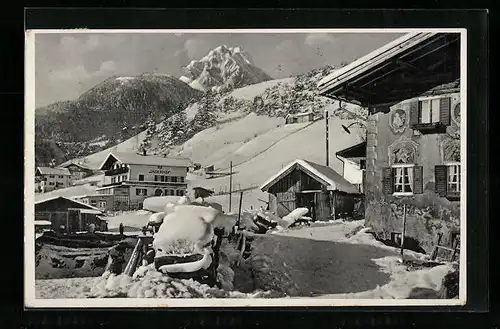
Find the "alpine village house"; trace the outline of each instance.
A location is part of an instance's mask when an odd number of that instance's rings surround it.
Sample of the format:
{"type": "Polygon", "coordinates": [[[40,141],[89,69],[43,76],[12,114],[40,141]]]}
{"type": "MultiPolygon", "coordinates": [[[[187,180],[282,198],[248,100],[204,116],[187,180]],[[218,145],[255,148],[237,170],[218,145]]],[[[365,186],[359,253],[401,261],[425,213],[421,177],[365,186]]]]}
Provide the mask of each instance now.
{"type": "Polygon", "coordinates": [[[378,239],[400,245],[404,228],[404,247],[427,253],[432,253],[439,236],[443,237],[440,244],[454,247],[460,240],[460,196],[462,189],[460,140],[460,33],[409,33],[335,72],[321,80],[318,85],[320,94],[341,101],[349,102],[368,108],[370,114],[367,123],[366,154],[356,154],[358,158],[366,155],[364,187],[365,197],[365,224],[372,228],[378,239]]]}
{"type": "Polygon", "coordinates": [[[45,167],[37,167],[35,174],[35,183],[37,184],[39,192],[48,192],[56,189],[65,188],[70,185],[70,179],[71,173],[67,168],[45,167]]]}
{"type": "Polygon", "coordinates": [[[167,195],[176,196],[181,196],[185,195],[187,188],[186,176],[191,166],[189,159],[183,158],[178,158],[155,155],[120,153],[113,152],[108,155],[98,169],[104,171],[105,176],[103,186],[97,189],[98,194],[113,195],[114,203],[113,209],[129,208],[135,205],[139,206],[145,198],[153,196],[163,196],[167,195]]]}

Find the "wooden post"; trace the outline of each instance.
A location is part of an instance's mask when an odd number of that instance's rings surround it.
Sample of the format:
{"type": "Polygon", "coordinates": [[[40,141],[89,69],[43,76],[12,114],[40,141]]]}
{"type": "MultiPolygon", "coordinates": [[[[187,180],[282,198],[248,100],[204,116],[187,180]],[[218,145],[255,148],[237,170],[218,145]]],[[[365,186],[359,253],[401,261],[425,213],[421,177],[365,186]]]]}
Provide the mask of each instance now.
{"type": "Polygon", "coordinates": [[[66,215],[66,223],[65,232],[68,233],[69,233],[69,210],[67,210],[66,215]]]}
{"type": "Polygon", "coordinates": [[[83,231],[83,227],[82,216],[81,212],[79,212],[79,219],[78,217],[79,221],[79,226],[78,230],[80,231],[83,231]]]}
{"type": "Polygon", "coordinates": [[[229,212],[231,212],[232,200],[232,160],[230,163],[229,187],[229,212]]]}
{"type": "Polygon", "coordinates": [[[241,212],[242,204],[243,192],[240,192],[240,198],[239,205],[238,218],[237,225],[239,229],[240,224],[241,212]]]}
{"type": "Polygon", "coordinates": [[[401,259],[403,263],[404,261],[404,242],[406,223],[406,205],[404,202],[403,207],[403,224],[401,236],[401,259]]]}

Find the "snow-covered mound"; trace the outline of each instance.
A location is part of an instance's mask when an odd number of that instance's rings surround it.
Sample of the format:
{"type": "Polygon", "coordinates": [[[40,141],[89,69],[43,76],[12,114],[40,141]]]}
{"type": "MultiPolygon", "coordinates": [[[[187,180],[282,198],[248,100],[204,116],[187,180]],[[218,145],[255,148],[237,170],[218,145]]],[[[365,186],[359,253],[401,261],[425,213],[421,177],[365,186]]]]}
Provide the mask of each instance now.
{"type": "Polygon", "coordinates": [[[185,76],[181,76],[179,79],[183,82],[187,84],[191,83],[192,81],[191,79],[185,76]]]}
{"type": "Polygon", "coordinates": [[[148,210],[154,212],[159,212],[163,211],[165,207],[168,203],[172,203],[174,204],[178,203],[181,198],[180,196],[155,196],[157,197],[152,197],[146,198],[143,202],[143,208],[144,210],[148,210]]]}
{"type": "Polygon", "coordinates": [[[254,66],[249,54],[245,52],[239,47],[230,47],[222,45],[210,51],[206,56],[198,60],[192,60],[184,69],[186,77],[191,80],[190,85],[192,88],[201,87],[204,89],[221,89],[230,90],[248,85],[257,83],[268,80],[272,80],[270,76],[260,69],[254,66]]]}

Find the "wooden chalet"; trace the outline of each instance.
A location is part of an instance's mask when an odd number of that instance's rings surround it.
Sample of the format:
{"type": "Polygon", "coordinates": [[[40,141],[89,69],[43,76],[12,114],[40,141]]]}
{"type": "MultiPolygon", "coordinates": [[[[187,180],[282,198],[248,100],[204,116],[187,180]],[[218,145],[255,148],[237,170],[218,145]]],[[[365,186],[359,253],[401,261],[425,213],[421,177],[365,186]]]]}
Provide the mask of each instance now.
{"type": "Polygon", "coordinates": [[[71,233],[88,230],[89,224],[94,224],[97,231],[107,231],[107,222],[103,219],[104,215],[102,211],[95,207],[63,196],[55,197],[39,201],[35,203],[35,222],[42,221],[47,221],[51,223],[51,229],[57,232],[64,233],[71,233]]]}
{"type": "Polygon", "coordinates": [[[261,186],[262,191],[268,192],[269,196],[269,210],[281,217],[285,216],[295,209],[304,207],[309,209],[308,217],[310,217],[314,220],[325,221],[337,218],[348,218],[353,216],[355,205],[358,202],[362,201],[362,196],[354,185],[350,183],[334,170],[332,168],[309,161],[299,159],[292,162],[285,167],[261,186]]]}

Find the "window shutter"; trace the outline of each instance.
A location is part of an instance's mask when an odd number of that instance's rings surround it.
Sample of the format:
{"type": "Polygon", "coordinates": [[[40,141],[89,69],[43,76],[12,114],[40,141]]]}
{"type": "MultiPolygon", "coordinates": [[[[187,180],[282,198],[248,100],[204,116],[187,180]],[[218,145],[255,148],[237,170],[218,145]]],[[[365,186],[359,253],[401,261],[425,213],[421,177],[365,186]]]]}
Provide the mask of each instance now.
{"type": "Polygon", "coordinates": [[[411,101],[410,105],[409,114],[409,124],[411,128],[414,128],[414,126],[418,125],[419,121],[419,104],[418,100],[413,100],[415,101],[411,101]]]}
{"type": "Polygon", "coordinates": [[[383,194],[390,195],[392,195],[394,186],[393,181],[393,168],[389,167],[387,167],[382,169],[382,184],[383,194]]]}
{"type": "Polygon", "coordinates": [[[441,197],[445,197],[446,196],[447,188],[447,166],[445,165],[436,165],[435,168],[435,192],[441,196],[441,197]]]}
{"type": "Polygon", "coordinates": [[[451,98],[449,97],[445,97],[440,99],[440,121],[443,125],[447,126],[450,125],[450,121],[451,103],[451,98]]]}
{"type": "Polygon", "coordinates": [[[414,166],[413,171],[414,169],[414,180],[413,193],[416,194],[422,194],[423,192],[423,166],[414,166]]]}

